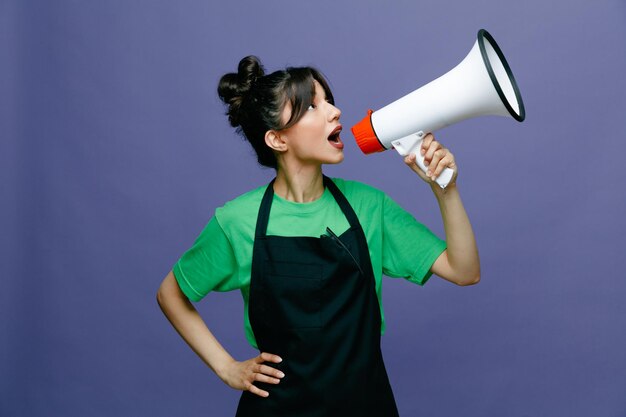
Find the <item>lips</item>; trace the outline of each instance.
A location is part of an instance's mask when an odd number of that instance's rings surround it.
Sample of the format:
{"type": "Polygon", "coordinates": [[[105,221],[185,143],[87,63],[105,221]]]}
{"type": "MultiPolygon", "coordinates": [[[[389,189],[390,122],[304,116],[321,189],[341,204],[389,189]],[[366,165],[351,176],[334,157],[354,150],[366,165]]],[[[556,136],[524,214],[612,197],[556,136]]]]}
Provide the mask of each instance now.
{"type": "Polygon", "coordinates": [[[333,146],[338,149],[343,149],[343,144],[341,141],[340,137],[340,133],[342,130],[342,126],[338,125],[331,133],[328,138],[329,143],[333,146]]]}

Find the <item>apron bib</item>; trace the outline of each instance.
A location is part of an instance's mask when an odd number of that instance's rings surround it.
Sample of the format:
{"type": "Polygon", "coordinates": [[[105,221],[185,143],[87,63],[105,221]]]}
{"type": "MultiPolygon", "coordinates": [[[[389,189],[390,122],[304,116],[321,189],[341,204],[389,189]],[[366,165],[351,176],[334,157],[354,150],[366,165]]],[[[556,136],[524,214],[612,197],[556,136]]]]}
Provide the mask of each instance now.
{"type": "Polygon", "coordinates": [[[267,187],[258,214],[253,251],[249,300],[249,315],[252,328],[260,351],[279,355],[284,360],[278,364],[267,364],[284,372],[285,376],[278,385],[257,382],[253,383],[271,394],[265,399],[247,391],[242,392],[236,417],[361,417],[365,416],[396,417],[398,413],[384,365],[380,348],[381,319],[374,277],[365,236],[355,213],[343,194],[329,178],[324,177],[324,184],[331,192],[350,224],[350,228],[338,237],[327,227],[327,233],[319,238],[270,236],[266,235],[273,194],[273,180],[267,187]]]}

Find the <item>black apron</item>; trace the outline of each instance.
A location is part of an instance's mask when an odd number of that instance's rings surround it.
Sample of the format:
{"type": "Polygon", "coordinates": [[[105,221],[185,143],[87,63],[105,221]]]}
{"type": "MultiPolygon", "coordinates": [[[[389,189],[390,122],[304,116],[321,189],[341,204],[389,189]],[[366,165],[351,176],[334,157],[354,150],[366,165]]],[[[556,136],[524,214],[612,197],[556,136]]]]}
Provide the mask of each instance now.
{"type": "Polygon", "coordinates": [[[283,360],[280,364],[266,363],[284,372],[285,376],[278,385],[259,382],[253,383],[270,394],[266,399],[246,391],[241,395],[236,417],[349,417],[353,416],[394,417],[398,414],[380,350],[381,317],[369,252],[365,236],[355,213],[343,194],[330,179],[324,176],[324,185],[331,191],[351,227],[339,237],[330,230],[319,238],[270,236],[266,235],[273,194],[273,180],[267,187],[258,213],[253,252],[249,299],[249,319],[260,351],[279,355],[283,360]]]}

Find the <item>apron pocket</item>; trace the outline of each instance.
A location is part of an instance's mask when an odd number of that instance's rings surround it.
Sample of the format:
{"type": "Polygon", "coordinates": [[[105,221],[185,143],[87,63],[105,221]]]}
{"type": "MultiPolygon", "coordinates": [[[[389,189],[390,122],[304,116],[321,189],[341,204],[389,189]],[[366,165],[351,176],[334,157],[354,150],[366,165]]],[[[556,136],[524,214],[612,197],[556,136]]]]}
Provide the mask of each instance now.
{"type": "Polygon", "coordinates": [[[261,285],[264,296],[265,313],[270,325],[293,329],[298,328],[318,328],[322,326],[321,308],[322,286],[322,265],[287,262],[266,261],[263,266],[264,272],[261,276],[261,285]]]}

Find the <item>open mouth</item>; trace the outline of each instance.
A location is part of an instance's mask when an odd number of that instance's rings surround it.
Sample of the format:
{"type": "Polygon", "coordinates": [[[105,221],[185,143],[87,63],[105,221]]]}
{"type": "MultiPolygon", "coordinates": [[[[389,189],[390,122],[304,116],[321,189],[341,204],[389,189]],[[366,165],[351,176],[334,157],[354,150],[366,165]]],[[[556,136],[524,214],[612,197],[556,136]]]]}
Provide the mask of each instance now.
{"type": "Polygon", "coordinates": [[[332,131],[328,138],[328,140],[331,144],[332,145],[340,149],[344,148],[343,147],[343,143],[341,142],[340,135],[341,130],[342,132],[342,127],[343,126],[339,125],[332,131]]]}

